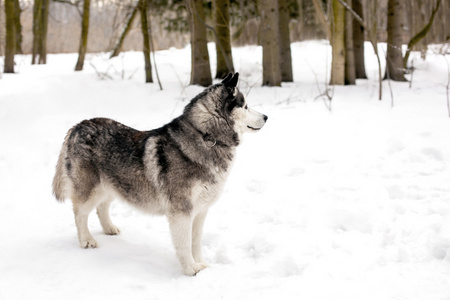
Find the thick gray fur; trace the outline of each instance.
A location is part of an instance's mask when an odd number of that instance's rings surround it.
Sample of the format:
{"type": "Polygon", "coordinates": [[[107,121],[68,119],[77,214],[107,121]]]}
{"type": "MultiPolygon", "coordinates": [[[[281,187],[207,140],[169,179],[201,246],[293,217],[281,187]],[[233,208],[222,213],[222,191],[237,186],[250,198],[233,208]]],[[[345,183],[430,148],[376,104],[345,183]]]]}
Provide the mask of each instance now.
{"type": "Polygon", "coordinates": [[[194,275],[207,266],[201,255],[201,238],[203,225],[208,209],[220,195],[236,154],[236,148],[241,141],[242,134],[247,131],[257,131],[265,124],[267,117],[248,108],[242,95],[236,87],[239,74],[230,75],[220,83],[211,86],[198,95],[186,106],[182,115],[160,128],[148,131],[139,131],[112,120],[104,118],[97,118],[83,121],[69,130],[66,137],[59,157],[53,182],[53,191],[57,201],[64,201],[67,197],[72,200],[80,246],[86,248],[94,248],[98,245],[90,233],[87,224],[89,213],[96,208],[105,233],[113,235],[121,232],[111,221],[109,215],[109,205],[115,198],[119,198],[148,213],[167,216],[174,245],[185,274],[194,275]]]}

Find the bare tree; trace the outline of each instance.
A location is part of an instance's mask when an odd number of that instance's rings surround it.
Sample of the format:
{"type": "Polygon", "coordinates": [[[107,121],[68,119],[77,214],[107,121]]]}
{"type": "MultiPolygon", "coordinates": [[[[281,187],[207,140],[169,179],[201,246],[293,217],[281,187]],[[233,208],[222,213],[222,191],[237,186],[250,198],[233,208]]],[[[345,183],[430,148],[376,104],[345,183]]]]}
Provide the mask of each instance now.
{"type": "Polygon", "coordinates": [[[214,25],[215,32],[217,36],[216,41],[217,69],[215,78],[222,79],[226,77],[230,72],[234,72],[234,68],[232,56],[231,42],[229,25],[230,21],[230,16],[229,12],[230,4],[230,0],[215,0],[214,2],[215,6],[214,11],[215,27],[214,25]]]}
{"type": "Polygon", "coordinates": [[[46,64],[47,46],[46,48],[47,40],[48,21],[49,7],[49,0],[35,0],[34,4],[33,15],[33,35],[32,58],[32,64],[38,63],[39,64],[46,64]]]}
{"type": "MultiPolygon", "coordinates": [[[[3,50],[3,41],[2,37],[4,36],[4,27],[6,26],[0,26],[0,56],[2,56],[4,55],[3,50]]],[[[0,24],[5,24],[2,18],[3,6],[3,1],[0,0],[0,24]]],[[[0,72],[0,80],[1,78],[1,70],[0,72]]]]}
{"type": "Polygon", "coordinates": [[[80,44],[78,53],[79,53],[78,59],[75,67],[75,71],[79,71],[83,69],[85,57],[87,50],[88,33],[89,29],[89,24],[90,4],[90,0],[84,0],[83,9],[81,32],[80,44]]]}
{"type": "Polygon", "coordinates": [[[402,40],[403,28],[405,28],[405,20],[404,11],[405,13],[404,4],[404,0],[389,0],[388,3],[388,28],[387,26],[388,38],[387,44],[386,71],[385,78],[391,79],[395,81],[406,81],[404,74],[402,52],[402,40]]]}
{"type": "Polygon", "coordinates": [[[22,48],[22,28],[20,18],[22,10],[19,3],[19,0],[14,0],[15,20],[15,31],[16,39],[15,37],[16,50],[16,54],[21,54],[23,53],[22,48]]]}
{"type": "Polygon", "coordinates": [[[379,88],[379,100],[383,99],[382,98],[382,80],[381,63],[377,43],[378,45],[378,21],[377,17],[378,5],[378,0],[369,1],[368,6],[367,21],[366,21],[342,0],[338,0],[345,8],[351,12],[355,20],[364,28],[367,33],[370,42],[374,50],[374,52],[377,58],[378,66],[379,88]]]}
{"type": "Polygon", "coordinates": [[[330,83],[332,85],[345,85],[345,67],[346,59],[345,36],[345,8],[339,4],[337,0],[332,0],[332,6],[333,18],[331,34],[332,34],[331,42],[332,48],[332,63],[330,83]]]}
{"type": "Polygon", "coordinates": [[[261,19],[260,32],[261,43],[263,48],[263,85],[274,86],[281,86],[280,54],[279,47],[279,32],[278,28],[279,24],[278,17],[278,6],[277,1],[265,0],[260,0],[259,5],[261,19]]]}
{"type": "Polygon", "coordinates": [[[324,32],[325,32],[327,39],[331,41],[331,37],[332,35],[330,22],[326,13],[322,5],[322,1],[320,0],[312,0],[316,14],[317,18],[318,18],[324,32]]]}
{"type": "Polygon", "coordinates": [[[287,82],[293,82],[292,61],[290,44],[290,35],[289,30],[290,14],[287,0],[278,0],[279,10],[279,27],[280,41],[279,45],[280,49],[280,63],[281,75],[282,81],[287,82]]]}
{"type": "MultiPolygon", "coordinates": [[[[365,70],[365,66],[364,43],[365,39],[364,34],[364,28],[358,21],[353,18],[352,25],[353,29],[352,33],[353,37],[353,43],[355,66],[355,75],[357,79],[365,79],[367,78],[365,70]]],[[[362,17],[363,15],[363,8],[361,0],[352,0],[352,8],[355,12],[357,14],[362,17]]]]}
{"type": "Polygon", "coordinates": [[[148,7],[147,4],[147,0],[140,0],[140,5],[141,25],[141,29],[143,37],[143,50],[145,65],[146,83],[151,82],[153,82],[152,75],[152,68],[150,58],[150,42],[148,30],[147,11],[148,7]]]}
{"type": "Polygon", "coordinates": [[[131,26],[134,20],[136,14],[139,8],[139,6],[140,0],[136,0],[136,1],[133,7],[129,13],[126,19],[125,25],[119,38],[116,43],[110,56],[110,58],[117,56],[120,52],[123,42],[126,36],[129,32],[132,26],[131,26]]]}
{"type": "MultiPolygon", "coordinates": [[[[348,9],[345,14],[345,56],[346,54],[345,61],[345,85],[352,85],[356,84],[356,72],[355,59],[354,48],[353,25],[353,18],[351,13],[348,9]]],[[[352,6],[352,0],[346,0],[347,5],[350,7],[352,6]]],[[[363,64],[364,66],[364,61],[363,64]]]]}
{"type": "Polygon", "coordinates": [[[199,0],[186,0],[187,9],[188,8],[191,39],[191,77],[190,84],[197,84],[203,86],[207,86],[211,85],[212,81],[208,50],[207,46],[206,29],[204,21],[205,18],[203,6],[203,1],[199,0]]]}
{"type": "Polygon", "coordinates": [[[6,37],[5,52],[5,56],[4,73],[14,73],[14,57],[16,49],[15,42],[16,35],[15,34],[15,24],[14,19],[15,13],[14,4],[14,0],[5,0],[5,5],[6,27],[6,37]]]}

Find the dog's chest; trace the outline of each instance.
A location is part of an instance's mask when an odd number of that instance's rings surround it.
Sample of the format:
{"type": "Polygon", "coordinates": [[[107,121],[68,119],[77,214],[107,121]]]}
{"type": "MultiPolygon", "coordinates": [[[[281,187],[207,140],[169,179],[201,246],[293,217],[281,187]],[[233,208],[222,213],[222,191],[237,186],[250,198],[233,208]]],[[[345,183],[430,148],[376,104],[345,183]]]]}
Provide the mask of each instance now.
{"type": "Polygon", "coordinates": [[[222,193],[227,179],[230,173],[232,165],[232,161],[226,170],[222,170],[219,168],[214,167],[211,171],[211,179],[207,182],[202,182],[200,181],[196,183],[192,191],[192,195],[194,206],[199,209],[203,207],[208,207],[215,203],[218,200],[222,193]]]}

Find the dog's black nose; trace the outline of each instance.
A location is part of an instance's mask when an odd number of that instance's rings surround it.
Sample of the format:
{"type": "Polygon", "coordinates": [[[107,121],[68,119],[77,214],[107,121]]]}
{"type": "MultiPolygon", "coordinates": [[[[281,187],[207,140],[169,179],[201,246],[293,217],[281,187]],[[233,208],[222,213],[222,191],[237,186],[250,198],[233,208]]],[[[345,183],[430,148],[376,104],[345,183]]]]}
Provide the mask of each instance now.
{"type": "Polygon", "coordinates": [[[263,118],[265,122],[267,121],[268,117],[269,116],[263,115],[263,118]]]}

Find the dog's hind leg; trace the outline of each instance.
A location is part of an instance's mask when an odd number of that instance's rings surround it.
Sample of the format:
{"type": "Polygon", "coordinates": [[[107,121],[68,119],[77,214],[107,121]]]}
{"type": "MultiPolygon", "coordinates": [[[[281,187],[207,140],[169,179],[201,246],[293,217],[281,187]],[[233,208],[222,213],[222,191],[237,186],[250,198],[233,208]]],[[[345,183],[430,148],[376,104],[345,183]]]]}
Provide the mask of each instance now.
{"type": "Polygon", "coordinates": [[[110,235],[116,235],[120,233],[120,231],[112,222],[110,218],[109,208],[112,201],[111,199],[107,199],[99,204],[97,207],[97,213],[102,227],[105,234],[110,235]]]}
{"type": "Polygon", "coordinates": [[[183,268],[183,272],[187,275],[194,276],[200,271],[206,268],[207,265],[200,263],[195,262],[192,253],[192,237],[193,219],[191,216],[180,213],[175,215],[168,216],[171,234],[172,238],[178,258],[183,268]]]}
{"type": "Polygon", "coordinates": [[[80,202],[76,197],[72,197],[73,203],[73,207],[78,236],[80,247],[85,248],[97,248],[97,243],[91,234],[88,228],[88,217],[90,213],[96,206],[96,202],[92,199],[83,202],[82,199],[80,202]]]}

